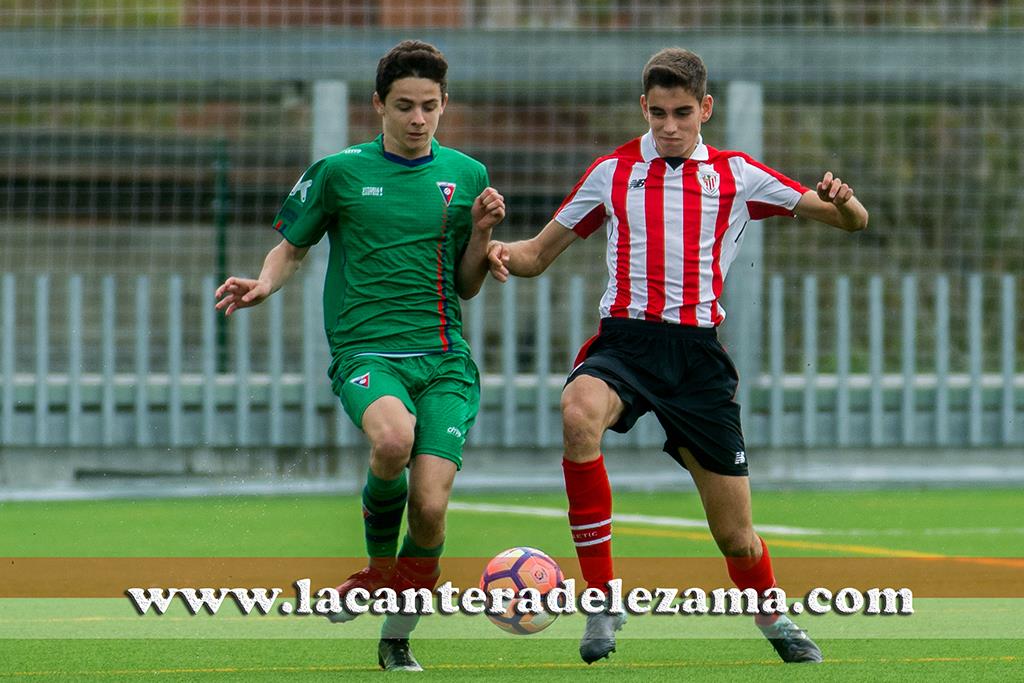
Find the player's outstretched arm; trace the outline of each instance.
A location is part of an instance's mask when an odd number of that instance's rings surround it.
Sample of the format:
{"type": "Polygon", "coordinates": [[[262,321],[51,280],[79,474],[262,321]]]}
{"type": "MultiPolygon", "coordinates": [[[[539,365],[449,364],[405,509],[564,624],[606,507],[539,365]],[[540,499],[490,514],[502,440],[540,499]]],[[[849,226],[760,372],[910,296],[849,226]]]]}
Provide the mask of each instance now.
{"type": "Polygon", "coordinates": [[[487,252],[488,265],[492,276],[500,282],[506,282],[510,274],[521,277],[533,277],[542,274],[558,256],[578,237],[576,233],[553,219],[541,232],[531,239],[510,243],[493,241],[488,245],[487,252]]]}
{"type": "Polygon", "coordinates": [[[456,289],[461,298],[470,299],[478,293],[488,272],[487,249],[493,227],[502,221],[505,216],[504,197],[493,188],[488,187],[476,198],[472,207],[473,228],[470,239],[457,268],[456,289]]]}
{"type": "Polygon", "coordinates": [[[219,310],[223,310],[227,317],[236,310],[257,305],[279,289],[297,271],[302,260],[308,251],[308,247],[302,248],[294,246],[285,239],[279,244],[268,252],[258,279],[230,277],[217,289],[215,295],[218,300],[214,307],[219,310]]]}
{"type": "Polygon", "coordinates": [[[831,171],[827,171],[817,184],[814,191],[807,191],[801,198],[794,210],[798,216],[810,218],[839,228],[849,232],[855,232],[866,228],[868,223],[868,212],[855,196],[852,188],[838,177],[834,177],[831,171]]]}

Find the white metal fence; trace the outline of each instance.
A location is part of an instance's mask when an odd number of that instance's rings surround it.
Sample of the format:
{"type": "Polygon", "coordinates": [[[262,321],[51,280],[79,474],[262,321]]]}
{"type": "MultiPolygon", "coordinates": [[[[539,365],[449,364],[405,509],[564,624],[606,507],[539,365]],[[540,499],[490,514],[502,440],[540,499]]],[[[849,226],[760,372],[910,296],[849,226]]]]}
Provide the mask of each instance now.
{"type": "MultiPolygon", "coordinates": [[[[320,283],[309,277],[300,285],[302,349],[284,349],[285,299],[277,294],[263,306],[231,316],[228,354],[220,352],[212,275],[196,283],[177,276],[156,283],[149,278],[101,278],[97,301],[86,300],[82,278],[18,277],[8,274],[0,277],[0,445],[27,447],[233,447],[330,448],[358,444],[361,438],[330,391],[320,309],[320,283]],[[183,343],[190,320],[200,321],[199,345],[183,343]],[[91,326],[101,329],[96,349],[81,331],[91,326]],[[131,310],[130,330],[119,324],[118,310],[127,307],[131,310]],[[51,311],[54,299],[66,302],[66,311],[51,311]],[[34,349],[16,349],[27,338],[34,349]],[[186,301],[197,302],[198,310],[187,310],[186,301]],[[154,325],[154,312],[166,320],[154,325]]],[[[779,447],[873,447],[1018,446],[1024,443],[1024,378],[1017,360],[1017,278],[1007,274],[996,279],[973,275],[962,279],[963,293],[952,287],[948,276],[923,279],[908,274],[896,283],[878,276],[821,280],[813,275],[791,284],[778,275],[768,278],[764,330],[725,329],[732,350],[764,346],[763,368],[741,378],[740,396],[748,445],[779,447]],[[952,335],[949,313],[956,301],[965,305],[968,330],[952,335]],[[925,291],[929,297],[929,319],[917,312],[925,291]],[[850,302],[867,300],[863,309],[850,302]]],[[[573,353],[593,330],[581,275],[487,285],[482,296],[464,304],[465,327],[483,376],[483,406],[469,443],[475,446],[551,447],[560,443],[558,396],[573,353]],[[552,316],[555,310],[569,311],[566,318],[552,316]],[[554,292],[566,302],[553,307],[554,292]]],[[[628,435],[609,435],[612,445],[659,447],[663,436],[655,420],[645,419],[628,435]]]]}

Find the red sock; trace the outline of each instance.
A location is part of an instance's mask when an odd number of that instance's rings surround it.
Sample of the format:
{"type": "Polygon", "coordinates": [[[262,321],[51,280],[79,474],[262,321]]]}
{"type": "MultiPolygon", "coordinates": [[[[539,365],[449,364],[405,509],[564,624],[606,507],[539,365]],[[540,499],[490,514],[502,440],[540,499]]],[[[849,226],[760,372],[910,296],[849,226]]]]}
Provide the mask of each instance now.
{"type": "Polygon", "coordinates": [[[576,463],[563,459],[563,471],[569,505],[569,523],[583,575],[589,587],[600,589],[607,594],[607,583],[613,579],[613,565],[611,551],[611,523],[612,501],[611,490],[602,455],[595,460],[585,463],[576,463]]]}
{"type": "MultiPolygon", "coordinates": [[[[730,577],[740,590],[751,588],[755,589],[760,597],[767,590],[776,586],[776,582],[767,545],[762,538],[758,537],[762,548],[762,556],[756,561],[749,558],[725,558],[730,577]]],[[[777,613],[769,615],[757,615],[755,619],[759,624],[766,625],[773,623],[778,617],[777,613]]]]}

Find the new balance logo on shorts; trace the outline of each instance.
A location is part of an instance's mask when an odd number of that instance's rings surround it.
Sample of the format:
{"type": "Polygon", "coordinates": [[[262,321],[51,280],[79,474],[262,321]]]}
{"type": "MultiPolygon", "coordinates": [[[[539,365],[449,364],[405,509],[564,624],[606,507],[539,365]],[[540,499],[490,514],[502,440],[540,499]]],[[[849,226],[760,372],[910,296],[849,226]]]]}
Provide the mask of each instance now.
{"type": "Polygon", "coordinates": [[[368,388],[370,380],[370,375],[371,374],[367,373],[357,377],[350,380],[351,383],[360,386],[364,388],[368,388]]]}
{"type": "Polygon", "coordinates": [[[745,452],[743,451],[739,451],[735,453],[735,460],[734,465],[746,464],[745,452]]]}

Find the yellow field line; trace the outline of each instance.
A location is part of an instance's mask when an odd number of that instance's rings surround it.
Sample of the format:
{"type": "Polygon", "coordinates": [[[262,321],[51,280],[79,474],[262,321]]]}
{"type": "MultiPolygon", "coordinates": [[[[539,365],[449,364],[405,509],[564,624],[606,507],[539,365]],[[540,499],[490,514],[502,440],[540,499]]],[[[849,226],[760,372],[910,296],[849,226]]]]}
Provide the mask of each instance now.
{"type": "MultiPolygon", "coordinates": [[[[346,666],[268,667],[232,667],[98,670],[72,672],[64,670],[0,672],[0,677],[59,676],[110,676],[170,674],[198,674],[297,673],[378,671],[374,666],[346,666]]],[[[894,664],[995,663],[1013,663],[1023,659],[1017,656],[999,656],[874,658],[826,659],[823,664],[835,665],[848,664],[894,664]]],[[[711,662],[620,662],[610,663],[604,668],[620,670],[627,669],[653,669],[699,667],[725,667],[759,665],[784,666],[779,660],[738,660],[711,662]]],[[[481,664],[440,664],[429,666],[428,670],[461,671],[500,670],[572,670],[584,668],[582,664],[565,662],[522,664],[503,663],[481,664]]]]}
{"type": "MultiPolygon", "coordinates": [[[[906,550],[897,550],[889,548],[859,545],[827,543],[781,538],[766,535],[771,541],[772,546],[811,550],[853,553],[881,557],[902,557],[940,559],[948,556],[935,553],[928,553],[906,550]]],[[[613,533],[631,536],[672,538],[702,541],[714,541],[709,532],[692,532],[663,529],[650,529],[638,527],[616,525],[613,533]]]]}

